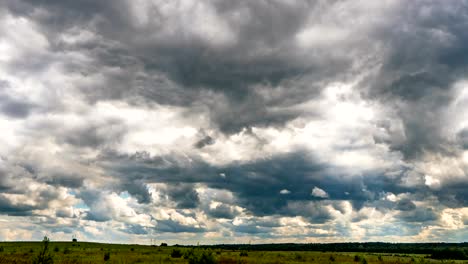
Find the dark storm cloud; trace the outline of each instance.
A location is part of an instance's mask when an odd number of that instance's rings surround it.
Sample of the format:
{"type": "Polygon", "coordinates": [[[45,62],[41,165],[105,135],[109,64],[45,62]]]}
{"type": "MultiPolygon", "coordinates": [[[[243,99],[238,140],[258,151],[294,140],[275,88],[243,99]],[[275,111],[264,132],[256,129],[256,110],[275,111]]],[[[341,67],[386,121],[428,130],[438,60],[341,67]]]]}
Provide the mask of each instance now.
{"type": "MultiPolygon", "coordinates": [[[[37,101],[9,92],[19,87],[11,87],[7,81],[0,81],[0,114],[8,121],[29,122],[14,132],[26,153],[7,155],[12,164],[0,168],[0,214],[34,216],[33,210],[48,209],[50,202],[60,196],[51,189],[68,188],[89,207],[80,217],[58,209],[55,216],[103,222],[120,219],[114,200],[127,193],[137,200],[139,209],[153,207],[152,184],[159,184],[156,193],[178,211],[203,211],[208,217],[227,222],[225,227],[235,232],[269,237],[279,225],[277,218],[300,216],[312,224],[326,224],[334,218],[331,207],[345,215],[348,209],[342,201],[349,201],[355,213],[350,221],[354,224],[371,217],[359,210],[371,207],[384,214],[395,210],[397,221],[406,222],[410,227],[436,223],[443,208],[460,208],[468,205],[465,178],[446,173],[438,186],[426,186],[423,159],[435,155],[455,157],[468,147],[468,133],[466,129],[447,135],[450,130],[447,109],[456,96],[454,84],[465,78],[468,68],[467,49],[468,1],[392,1],[390,5],[369,1],[203,1],[188,7],[174,0],[139,6],[133,1],[7,0],[0,3],[0,19],[10,16],[26,18],[26,26],[44,35],[47,43],[37,50],[34,41],[19,50],[13,60],[2,61],[1,72],[19,80],[29,78],[34,87],[48,87],[37,101]],[[330,129],[333,135],[336,120],[327,118],[327,104],[321,105],[324,89],[335,83],[351,84],[353,91],[379,120],[371,122],[374,142],[365,144],[366,148],[383,150],[384,160],[400,159],[393,168],[352,170],[361,165],[359,161],[347,171],[321,155],[322,148],[314,146],[304,150],[293,149],[284,154],[266,153],[261,157],[242,162],[230,160],[222,165],[214,165],[201,157],[223,155],[227,148],[213,154],[226,138],[240,132],[254,139],[258,150],[269,142],[254,133],[254,127],[273,127],[287,130],[285,123],[299,117],[305,124],[312,120],[328,124],[315,129],[330,129]],[[143,143],[129,148],[126,136],[139,128],[129,126],[122,120],[91,116],[101,102],[153,111],[155,106],[176,106],[189,124],[192,120],[205,119],[207,128],[194,127],[197,133],[189,150],[143,143]],[[31,194],[35,206],[14,202],[6,194],[26,195],[29,190],[23,186],[32,183],[45,188],[31,194]],[[234,194],[230,199],[215,199],[208,205],[203,188],[234,194]],[[250,222],[229,226],[229,221],[246,215],[255,219],[250,222]],[[54,147],[56,159],[36,154],[54,147]],[[89,174],[74,172],[74,167],[89,167],[89,174]],[[84,122],[67,122],[67,114],[77,117],[84,122]],[[30,145],[41,150],[27,156],[30,145]],[[312,195],[314,188],[322,190],[327,195],[312,195]],[[257,220],[264,217],[276,218],[268,223],[257,220]],[[57,164],[57,168],[50,168],[40,163],[57,164]],[[391,192],[398,200],[386,199],[391,192]],[[304,105],[315,105],[304,111],[304,105]],[[89,186],[102,186],[99,190],[89,186]]],[[[153,232],[205,232],[209,229],[171,220],[157,220],[154,230],[135,224],[126,224],[119,231],[130,234],[143,235],[153,232]]],[[[345,137],[333,140],[329,149],[343,153],[354,150],[345,137]]],[[[344,223],[336,229],[347,236],[352,233],[344,223]]],[[[350,131],[366,121],[347,126],[350,131]]],[[[30,35],[18,33],[19,39],[30,35]]],[[[0,33],[9,32],[0,26],[0,33]]],[[[338,113],[340,119],[347,113],[338,113]]]]}
{"type": "Polygon", "coordinates": [[[108,221],[112,219],[112,210],[115,209],[110,207],[111,205],[106,203],[103,199],[105,194],[100,190],[86,189],[81,191],[81,192],[77,194],[77,198],[82,199],[85,204],[91,209],[85,212],[84,219],[99,222],[104,222],[108,221]]]}
{"type": "Polygon", "coordinates": [[[383,59],[383,64],[377,77],[373,81],[370,88],[370,93],[376,96],[378,100],[391,104],[396,101],[398,115],[403,120],[405,140],[391,146],[395,149],[401,151],[408,159],[418,159],[424,151],[453,154],[451,143],[443,133],[444,113],[446,107],[454,98],[453,84],[465,76],[468,69],[468,61],[465,55],[468,51],[465,44],[468,40],[468,35],[464,29],[467,22],[468,1],[454,1],[447,5],[438,1],[412,1],[403,3],[387,28],[380,28],[377,37],[385,42],[389,47],[383,59]],[[392,97],[395,101],[388,99],[392,97]]]}
{"type": "Polygon", "coordinates": [[[37,209],[36,207],[29,205],[19,205],[15,204],[3,195],[0,195],[0,214],[3,214],[15,216],[25,216],[32,215],[32,210],[37,209]]]}
{"type": "Polygon", "coordinates": [[[215,141],[212,137],[208,136],[207,136],[203,138],[197,142],[196,143],[194,146],[199,149],[204,147],[207,146],[211,145],[215,143],[215,141]]]}
{"type": "Polygon", "coordinates": [[[16,98],[9,95],[4,92],[12,87],[9,82],[4,80],[0,80],[0,113],[12,118],[24,118],[28,116],[32,110],[37,107],[35,104],[28,102],[28,100],[24,98],[16,98]]]}
{"type": "Polygon", "coordinates": [[[398,217],[407,222],[414,222],[421,223],[430,221],[434,221],[438,219],[438,215],[437,214],[433,209],[429,208],[416,208],[416,209],[409,211],[403,211],[399,213],[397,217],[398,217]]]}
{"type": "Polygon", "coordinates": [[[344,77],[352,62],[352,57],[327,53],[324,47],[316,47],[320,52],[307,52],[296,46],[295,37],[315,14],[318,18],[329,7],[314,1],[298,1],[294,3],[285,3],[281,1],[261,2],[241,1],[235,4],[229,1],[205,2],[214,10],[215,14],[223,18],[232,32],[234,39],[232,43],[220,45],[207,38],[198,36],[192,32],[197,25],[177,25],[175,34],[163,35],[165,29],[174,27],[170,22],[184,23],[179,17],[190,15],[191,11],[185,10],[178,14],[164,14],[163,4],[150,7],[150,20],[144,25],[138,22],[141,18],[128,11],[133,8],[123,1],[85,2],[78,4],[67,1],[7,1],[6,5],[13,14],[25,16],[37,22],[51,44],[52,52],[79,52],[90,57],[93,61],[84,63],[69,61],[62,63],[73,73],[82,73],[84,78],[93,78],[98,72],[104,83],[81,87],[83,94],[93,101],[109,99],[123,99],[131,101],[134,96],[142,97],[145,101],[197,107],[201,105],[207,106],[214,125],[224,132],[231,133],[256,125],[263,126],[282,124],[301,113],[290,111],[272,111],[286,92],[273,91],[276,86],[294,80],[301,89],[288,88],[288,100],[282,101],[283,106],[291,106],[317,96],[321,85],[344,77]],[[61,37],[65,34],[80,34],[76,30],[81,28],[89,31],[96,37],[76,43],[64,43],[61,37]],[[272,91],[273,97],[258,93],[252,87],[256,85],[262,85],[272,91]],[[46,14],[38,15],[38,9],[44,10],[46,14]],[[235,16],[241,16],[243,23],[235,16]]]}
{"type": "Polygon", "coordinates": [[[407,199],[403,199],[399,201],[398,200],[396,208],[397,210],[406,211],[410,211],[416,209],[416,206],[411,200],[407,199]]]}
{"type": "Polygon", "coordinates": [[[468,206],[468,194],[465,189],[468,188],[468,183],[462,179],[458,180],[453,180],[445,183],[443,187],[439,189],[434,191],[440,203],[448,207],[453,208],[464,207],[468,206]]]}
{"type": "MultiPolygon", "coordinates": [[[[362,177],[347,177],[336,168],[318,162],[308,153],[302,151],[285,155],[280,155],[260,161],[216,167],[207,164],[200,160],[192,160],[188,161],[173,155],[161,157],[152,157],[148,154],[142,153],[130,156],[110,154],[106,157],[102,157],[102,164],[106,164],[106,169],[113,171],[113,175],[122,179],[141,178],[148,182],[168,183],[168,188],[164,191],[181,208],[194,208],[199,206],[199,198],[193,187],[192,182],[201,183],[211,188],[232,191],[236,197],[236,204],[247,209],[256,216],[264,216],[277,214],[287,216],[301,215],[313,222],[323,223],[331,217],[328,211],[322,208],[331,203],[321,203],[321,198],[314,197],[311,193],[314,187],[319,186],[329,194],[328,200],[335,201],[347,200],[352,202],[353,206],[358,210],[365,205],[372,205],[381,198],[379,194],[384,191],[391,192],[397,194],[411,191],[415,192],[419,190],[400,186],[397,181],[385,180],[381,174],[362,177]],[[286,196],[279,193],[284,188],[292,191],[286,196]],[[220,177],[221,172],[226,177],[220,177]]],[[[235,215],[231,208],[221,204],[220,208],[206,209],[207,214],[221,218],[231,218],[235,215]]]]}
{"type": "Polygon", "coordinates": [[[45,183],[46,183],[53,186],[62,186],[72,188],[78,188],[82,186],[84,181],[84,177],[80,175],[66,174],[54,174],[47,178],[43,179],[45,183]]]}
{"type": "Polygon", "coordinates": [[[109,120],[105,123],[95,124],[88,124],[82,127],[76,129],[72,129],[63,133],[62,137],[59,137],[59,140],[63,140],[65,144],[66,143],[80,147],[88,147],[97,148],[101,146],[106,143],[118,142],[121,138],[125,132],[125,129],[121,127],[120,121],[116,120],[109,120]]]}
{"type": "MultiPolygon", "coordinates": [[[[26,186],[21,186],[19,183],[3,191],[0,195],[0,214],[15,216],[34,216],[39,214],[34,210],[40,210],[49,209],[49,202],[60,200],[60,193],[61,192],[50,186],[36,190],[25,189],[26,186]],[[29,202],[32,200],[34,203],[29,202]]],[[[24,179],[21,180],[24,182],[24,179]]]]}
{"type": "Polygon", "coordinates": [[[90,211],[92,212],[87,212],[84,218],[86,220],[94,221],[99,222],[105,222],[110,220],[113,218],[109,215],[106,215],[94,212],[90,211]]]}
{"type": "Polygon", "coordinates": [[[208,209],[206,212],[209,216],[216,218],[234,219],[233,218],[238,214],[231,206],[224,204],[220,204],[213,208],[208,209]]]}
{"type": "Polygon", "coordinates": [[[239,226],[234,226],[233,225],[232,230],[238,233],[255,234],[255,235],[260,234],[267,234],[271,233],[271,229],[257,226],[253,225],[237,225],[239,226]]]}
{"type": "Polygon", "coordinates": [[[121,229],[121,231],[131,234],[141,235],[148,234],[148,232],[146,228],[140,225],[136,224],[126,224],[124,228],[121,229]]]}
{"type": "Polygon", "coordinates": [[[51,168],[41,168],[36,162],[32,161],[22,161],[15,164],[13,168],[9,167],[9,173],[21,173],[21,179],[30,178],[47,184],[56,187],[62,186],[72,188],[78,188],[82,186],[84,181],[85,176],[73,172],[67,171],[67,169],[62,167],[50,169],[51,168]]]}
{"type": "Polygon", "coordinates": [[[122,183],[121,188],[122,191],[126,191],[131,195],[136,198],[139,203],[148,204],[152,202],[151,194],[143,181],[135,180],[137,181],[132,181],[124,182],[122,183]]]}
{"type": "Polygon", "coordinates": [[[467,150],[468,148],[468,129],[465,128],[457,134],[457,139],[459,143],[462,147],[463,149],[467,150]]]}
{"type": "Polygon", "coordinates": [[[177,208],[195,208],[197,207],[199,203],[199,199],[198,194],[194,189],[192,185],[182,184],[178,184],[174,185],[169,185],[166,191],[170,198],[177,203],[177,208]]]}
{"type": "Polygon", "coordinates": [[[182,232],[195,233],[206,232],[205,228],[201,227],[198,227],[190,225],[186,225],[170,220],[157,220],[157,223],[155,229],[160,232],[183,233],[182,232]]]}
{"type": "Polygon", "coordinates": [[[23,99],[23,100],[13,98],[6,96],[2,96],[0,93],[0,112],[9,117],[16,118],[24,118],[28,116],[33,109],[37,107],[33,104],[28,102],[23,99]]]}

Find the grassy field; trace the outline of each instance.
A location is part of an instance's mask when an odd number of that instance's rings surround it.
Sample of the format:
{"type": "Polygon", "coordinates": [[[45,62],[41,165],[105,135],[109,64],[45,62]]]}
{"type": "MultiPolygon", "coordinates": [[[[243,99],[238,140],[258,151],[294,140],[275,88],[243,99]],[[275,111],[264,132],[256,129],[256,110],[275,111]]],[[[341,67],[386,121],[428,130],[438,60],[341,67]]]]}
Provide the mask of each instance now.
{"type": "MultiPolygon", "coordinates": [[[[358,264],[373,263],[468,263],[468,261],[438,260],[429,259],[427,255],[415,254],[389,254],[367,253],[320,252],[303,251],[299,252],[283,251],[246,251],[224,250],[205,250],[197,248],[156,247],[152,246],[107,244],[80,242],[50,242],[48,251],[52,257],[54,263],[190,263],[187,256],[189,252],[200,255],[204,252],[218,263],[232,264],[239,263],[348,263],[358,264]],[[178,250],[187,257],[170,257],[174,250],[178,250]]],[[[33,263],[34,258],[38,256],[44,244],[40,242],[1,242],[0,247],[0,264],[7,263],[33,263]]],[[[205,261],[196,263],[210,263],[205,261]]]]}

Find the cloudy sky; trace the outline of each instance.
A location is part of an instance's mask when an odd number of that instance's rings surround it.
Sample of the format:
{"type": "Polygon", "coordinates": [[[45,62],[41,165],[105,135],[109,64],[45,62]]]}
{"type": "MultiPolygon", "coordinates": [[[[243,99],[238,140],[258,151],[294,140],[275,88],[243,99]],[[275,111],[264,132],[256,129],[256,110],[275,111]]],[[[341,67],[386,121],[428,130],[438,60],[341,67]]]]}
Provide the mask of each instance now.
{"type": "Polygon", "coordinates": [[[0,7],[0,240],[40,240],[45,233],[53,240],[70,240],[73,234],[81,240],[129,243],[150,243],[151,239],[172,244],[367,241],[468,241],[468,15],[468,1],[458,0],[372,1],[368,0],[330,1],[261,0],[257,1],[196,0],[3,0],[0,7]]]}

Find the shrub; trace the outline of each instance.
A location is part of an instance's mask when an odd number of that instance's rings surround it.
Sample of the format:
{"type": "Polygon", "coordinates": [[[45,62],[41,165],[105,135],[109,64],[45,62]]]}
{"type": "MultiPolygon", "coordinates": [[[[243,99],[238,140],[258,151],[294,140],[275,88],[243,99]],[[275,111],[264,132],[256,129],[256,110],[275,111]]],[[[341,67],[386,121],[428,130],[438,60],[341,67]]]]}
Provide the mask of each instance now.
{"type": "Polygon", "coordinates": [[[368,264],[367,260],[364,258],[362,258],[361,263],[362,264],[368,264]]]}
{"type": "Polygon", "coordinates": [[[354,257],[354,262],[359,262],[361,260],[360,256],[356,255],[354,257]]]}
{"type": "Polygon", "coordinates": [[[63,254],[67,254],[71,253],[70,249],[66,248],[63,250],[63,254]]]}
{"type": "Polygon", "coordinates": [[[206,251],[201,252],[196,252],[192,250],[192,255],[191,253],[188,257],[188,263],[191,264],[215,264],[216,262],[212,254],[212,252],[206,251]]]}
{"type": "Polygon", "coordinates": [[[182,253],[179,249],[173,249],[171,253],[171,257],[174,258],[181,258],[183,254],[182,253]]]}
{"type": "Polygon", "coordinates": [[[333,262],[335,261],[335,257],[332,255],[330,255],[329,259],[332,263],[333,262]]]}
{"type": "Polygon", "coordinates": [[[56,245],[54,248],[54,252],[59,252],[59,249],[56,245]]]}
{"type": "Polygon", "coordinates": [[[188,259],[192,257],[195,253],[194,254],[194,249],[192,248],[188,250],[183,253],[183,257],[184,259],[188,259]]]}
{"type": "Polygon", "coordinates": [[[104,255],[104,261],[108,261],[110,258],[110,252],[105,252],[104,255]]]}
{"type": "Polygon", "coordinates": [[[247,257],[248,255],[249,254],[245,251],[241,251],[240,254],[241,257],[247,257]]]}
{"type": "Polygon", "coordinates": [[[383,260],[382,256],[380,254],[378,257],[378,260],[382,262],[383,260]]]}
{"type": "Polygon", "coordinates": [[[48,250],[48,248],[50,240],[45,236],[42,242],[43,242],[42,248],[37,256],[36,256],[32,259],[32,263],[35,264],[53,264],[53,259],[48,250]]]}
{"type": "Polygon", "coordinates": [[[2,246],[0,246],[0,252],[4,252],[4,247],[2,246]]]}

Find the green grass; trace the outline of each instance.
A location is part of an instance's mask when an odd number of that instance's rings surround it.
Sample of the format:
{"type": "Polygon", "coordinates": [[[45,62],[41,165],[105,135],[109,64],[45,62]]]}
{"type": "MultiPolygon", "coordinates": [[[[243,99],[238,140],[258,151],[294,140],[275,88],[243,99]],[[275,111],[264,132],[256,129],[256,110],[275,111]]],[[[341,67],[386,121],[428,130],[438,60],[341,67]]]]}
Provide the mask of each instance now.
{"type": "MultiPolygon", "coordinates": [[[[321,252],[316,252],[304,251],[300,252],[282,251],[248,251],[226,250],[213,249],[215,250],[209,250],[213,255],[218,263],[223,264],[253,263],[266,264],[270,264],[289,263],[293,264],[304,263],[347,263],[351,264],[376,263],[467,263],[467,261],[445,261],[429,259],[427,255],[415,254],[389,254],[367,253],[321,252]]],[[[139,245],[104,244],[98,243],[78,242],[76,243],[68,242],[50,242],[49,247],[49,252],[53,255],[54,263],[137,263],[188,263],[188,260],[183,258],[172,258],[171,254],[175,247],[159,247],[139,245]],[[109,252],[109,260],[104,262],[104,255],[109,252]]],[[[42,246],[42,242],[1,242],[0,247],[3,251],[0,250],[0,264],[7,263],[31,263],[32,258],[37,255],[42,246]]],[[[178,248],[183,254],[191,249],[190,248],[178,248]]],[[[200,252],[204,250],[195,248],[195,252],[200,252]]]]}

